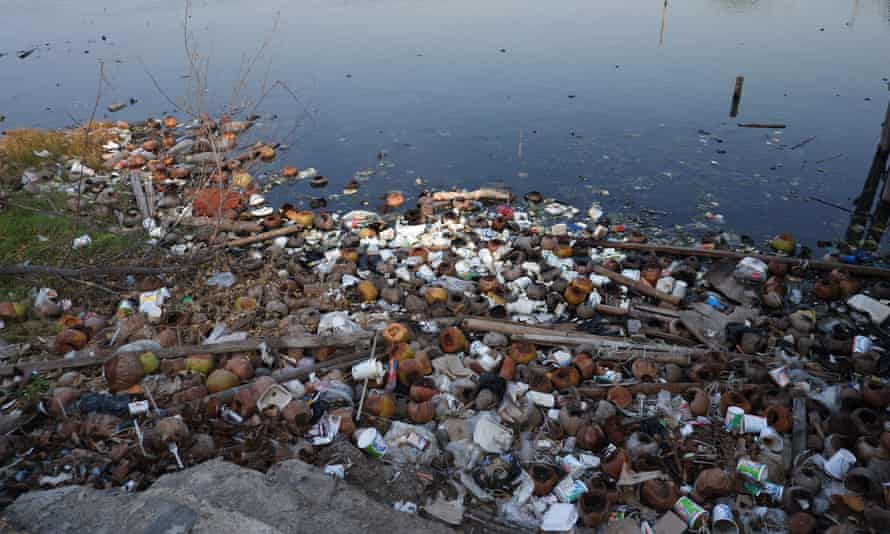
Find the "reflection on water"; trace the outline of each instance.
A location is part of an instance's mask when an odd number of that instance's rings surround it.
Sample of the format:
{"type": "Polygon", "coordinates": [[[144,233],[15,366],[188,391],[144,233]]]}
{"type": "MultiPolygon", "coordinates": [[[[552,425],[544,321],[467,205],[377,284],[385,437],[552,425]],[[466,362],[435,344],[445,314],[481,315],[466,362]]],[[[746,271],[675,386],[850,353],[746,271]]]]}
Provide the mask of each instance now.
{"type": "MultiPolygon", "coordinates": [[[[520,192],[532,188],[583,205],[598,201],[608,212],[655,213],[654,222],[696,231],[721,229],[707,213],[724,215],[726,227],[760,236],[782,229],[792,231],[808,241],[842,236],[847,214],[809,197],[847,206],[865,179],[888,93],[886,56],[890,45],[890,0],[703,0],[638,2],[567,0],[555,4],[528,0],[451,1],[196,0],[190,29],[209,64],[208,88],[201,96],[212,110],[228,104],[247,55],[259,48],[279,12],[279,23],[244,92],[255,102],[274,80],[284,80],[292,94],[277,87],[264,98],[257,110],[265,119],[258,132],[291,145],[275,165],[317,166],[330,180],[329,192],[337,192],[358,173],[364,185],[355,196],[331,199],[333,205],[365,201],[375,204],[383,191],[505,183],[520,192]],[[728,108],[737,75],[746,77],[738,118],[730,119],[728,108]],[[785,130],[755,130],[736,127],[736,122],[786,122],[785,130]]],[[[113,117],[134,120],[174,109],[147,74],[176,102],[189,93],[183,41],[183,3],[179,0],[145,0],[136,4],[94,0],[33,0],[4,6],[5,31],[0,35],[0,114],[8,116],[4,127],[64,125],[88,116],[95,96],[98,59],[105,61],[104,103],[139,101],[113,117]],[[15,50],[37,47],[27,59],[17,60],[15,50]]],[[[276,193],[281,202],[318,193],[299,183],[276,193]]]]}

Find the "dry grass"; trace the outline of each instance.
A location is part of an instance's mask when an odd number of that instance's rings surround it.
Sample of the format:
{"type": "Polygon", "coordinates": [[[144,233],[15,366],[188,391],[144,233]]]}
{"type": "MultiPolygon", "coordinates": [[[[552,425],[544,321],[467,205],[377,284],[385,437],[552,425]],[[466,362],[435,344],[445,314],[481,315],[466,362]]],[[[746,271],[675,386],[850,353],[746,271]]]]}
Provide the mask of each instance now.
{"type": "Polygon", "coordinates": [[[20,180],[21,174],[27,169],[61,161],[66,158],[78,158],[90,167],[97,168],[102,164],[102,145],[114,136],[109,133],[110,124],[94,123],[89,129],[85,126],[66,130],[17,129],[4,132],[0,139],[0,184],[9,187],[16,187],[20,180]],[[40,157],[35,154],[44,151],[49,153],[49,157],[40,157]]]}

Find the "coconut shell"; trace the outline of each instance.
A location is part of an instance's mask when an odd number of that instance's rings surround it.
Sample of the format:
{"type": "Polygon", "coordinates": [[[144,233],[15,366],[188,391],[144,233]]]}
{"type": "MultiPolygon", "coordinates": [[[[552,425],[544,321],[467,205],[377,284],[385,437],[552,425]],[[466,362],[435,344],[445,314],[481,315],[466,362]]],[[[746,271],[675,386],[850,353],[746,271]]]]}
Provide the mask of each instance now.
{"type": "Polygon", "coordinates": [[[623,409],[629,407],[632,401],[632,396],[629,390],[622,386],[612,386],[607,393],[607,399],[613,403],[618,407],[623,409]]]}
{"type": "Polygon", "coordinates": [[[448,327],[440,336],[440,345],[443,351],[447,353],[457,353],[466,350],[467,344],[466,338],[461,330],[456,327],[448,327]]]}
{"type": "Polygon", "coordinates": [[[181,417],[172,416],[159,420],[154,429],[158,434],[161,440],[166,443],[183,443],[187,441],[190,436],[190,430],[181,417]]]}
{"type": "Polygon", "coordinates": [[[676,485],[671,481],[655,479],[643,483],[640,490],[641,500],[647,505],[659,512],[664,512],[672,508],[674,504],[681,495],[676,485]]]}
{"type": "Polygon", "coordinates": [[[200,354],[196,355],[193,355],[186,358],[186,369],[203,374],[209,374],[213,369],[215,365],[214,355],[210,354],[200,354]]]}
{"type": "Polygon", "coordinates": [[[253,366],[247,358],[241,357],[233,357],[226,364],[225,369],[237,375],[240,380],[248,380],[252,378],[254,374],[253,366]]]}
{"type": "Polygon", "coordinates": [[[206,385],[208,392],[212,394],[227,390],[236,387],[240,384],[240,378],[234,372],[224,369],[217,369],[210,374],[207,379],[206,385]]]}
{"type": "Polygon", "coordinates": [[[117,355],[113,357],[105,363],[103,367],[105,378],[110,390],[113,392],[123,391],[139,383],[144,375],[143,365],[138,356],[131,353],[117,355]]]}
{"type": "Polygon", "coordinates": [[[88,338],[85,332],[79,330],[69,329],[65,329],[56,336],[54,346],[54,350],[56,354],[65,354],[71,351],[81,349],[88,343],[88,338]]]}
{"type": "Polygon", "coordinates": [[[696,480],[695,485],[695,492],[697,496],[706,501],[717,498],[726,497],[733,493],[733,480],[722,468],[711,468],[702,471],[696,480]]]}

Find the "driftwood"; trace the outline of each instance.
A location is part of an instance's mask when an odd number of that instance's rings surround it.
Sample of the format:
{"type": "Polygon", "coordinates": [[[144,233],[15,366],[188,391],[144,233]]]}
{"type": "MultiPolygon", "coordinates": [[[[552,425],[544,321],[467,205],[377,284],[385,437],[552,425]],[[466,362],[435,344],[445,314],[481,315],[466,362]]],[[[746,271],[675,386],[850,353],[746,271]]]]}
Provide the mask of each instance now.
{"type": "Polygon", "coordinates": [[[152,275],[165,273],[178,272],[193,267],[194,263],[162,267],[150,267],[130,265],[117,265],[97,267],[87,267],[78,269],[36,265],[12,265],[0,266],[0,275],[30,275],[59,276],[67,278],[86,278],[98,276],[117,275],[152,275]]]}
{"type": "Polygon", "coordinates": [[[437,201],[470,200],[487,200],[494,201],[509,202],[512,196],[509,192],[488,188],[485,188],[474,191],[464,191],[452,192],[442,191],[433,193],[432,200],[437,201]]]}
{"type": "MultiPolygon", "coordinates": [[[[278,349],[312,348],[319,347],[353,347],[370,338],[371,334],[352,336],[298,336],[272,337],[264,339],[249,339],[245,341],[172,347],[153,352],[160,359],[169,359],[198,354],[228,354],[238,352],[255,352],[260,350],[263,343],[271,350],[278,349]]],[[[94,348],[81,350],[72,358],[21,363],[16,365],[0,367],[0,376],[13,376],[18,372],[24,374],[57,370],[80,368],[101,365],[111,358],[110,349],[98,351],[94,348]]]]}
{"type": "Polygon", "coordinates": [[[371,335],[341,336],[291,336],[247,339],[243,341],[171,347],[152,352],[160,359],[169,359],[187,356],[195,354],[228,354],[238,352],[252,352],[259,351],[264,344],[269,349],[290,349],[324,347],[341,347],[354,346],[363,340],[370,339],[371,335]]]}
{"type": "Polygon", "coordinates": [[[739,252],[724,250],[712,250],[651,244],[643,244],[601,240],[592,242],[591,246],[653,253],[676,256],[692,256],[710,258],[741,260],[746,257],[753,257],[768,263],[772,261],[789,265],[824,271],[837,270],[868,277],[890,278],[890,269],[840,263],[818,260],[808,260],[792,257],[739,252]]]}
{"type": "MultiPolygon", "coordinates": [[[[661,391],[667,391],[674,395],[683,393],[692,388],[702,388],[713,383],[693,382],[686,382],[682,383],[640,383],[622,386],[628,390],[634,396],[641,393],[647,395],[656,395],[661,391]]],[[[621,384],[616,384],[612,385],[592,386],[583,386],[574,389],[579,395],[594,400],[602,400],[607,397],[609,389],[621,384]]],[[[731,388],[726,382],[714,382],[719,388],[725,390],[731,388]]],[[[754,387],[771,387],[768,385],[754,385],[754,387]]]]}
{"type": "Polygon", "coordinates": [[[129,178],[132,190],[137,203],[138,208],[144,220],[145,219],[151,217],[151,211],[147,202],[140,174],[138,173],[130,173],[129,178]]]}
{"type": "Polygon", "coordinates": [[[176,223],[184,226],[195,227],[213,226],[223,231],[256,233],[264,230],[261,224],[249,221],[234,221],[209,217],[163,217],[163,223],[172,224],[176,223]]]}
{"type": "MultiPolygon", "coordinates": [[[[575,346],[584,345],[590,345],[596,348],[606,349],[614,351],[625,351],[634,350],[658,353],[668,352],[686,356],[704,354],[707,350],[661,344],[642,344],[629,341],[625,338],[593,335],[580,333],[572,331],[561,331],[552,327],[543,327],[531,326],[520,323],[479,318],[467,318],[462,321],[461,325],[465,330],[479,332],[496,332],[507,335],[516,340],[527,341],[543,345],[571,345],[575,346]]],[[[664,363],[674,363],[665,361],[664,363]]]]}
{"type": "Polygon", "coordinates": [[[647,284],[641,281],[637,281],[594,264],[593,269],[595,273],[608,278],[613,282],[628,287],[641,294],[647,296],[676,305],[678,305],[682,302],[681,298],[672,295],[658,290],[647,284]]]}
{"type": "Polygon", "coordinates": [[[291,226],[287,226],[245,238],[236,239],[220,245],[222,247],[237,247],[251,244],[295,233],[304,229],[304,227],[299,225],[295,225],[291,226]]]}
{"type": "Polygon", "coordinates": [[[807,448],[807,418],[806,399],[798,396],[793,398],[793,406],[792,415],[793,419],[792,442],[792,458],[795,458],[807,448]]]}
{"type": "Polygon", "coordinates": [[[632,315],[631,310],[624,308],[615,306],[600,304],[595,307],[595,311],[599,313],[604,315],[617,316],[625,316],[632,315]]]}
{"type": "Polygon", "coordinates": [[[597,349],[602,349],[613,353],[600,353],[598,357],[610,361],[624,361],[632,357],[644,357],[660,363],[675,363],[679,365],[688,365],[698,357],[704,357],[715,352],[724,353],[729,359],[741,361],[749,360],[757,356],[729,351],[664,344],[634,342],[626,338],[603,336],[558,330],[557,325],[545,327],[534,326],[502,320],[472,317],[461,320],[461,326],[464,330],[476,332],[495,332],[510,336],[512,340],[530,342],[541,345],[558,346],[576,346],[589,345],[597,349]],[[621,355],[620,352],[632,352],[630,356],[621,355]]]}

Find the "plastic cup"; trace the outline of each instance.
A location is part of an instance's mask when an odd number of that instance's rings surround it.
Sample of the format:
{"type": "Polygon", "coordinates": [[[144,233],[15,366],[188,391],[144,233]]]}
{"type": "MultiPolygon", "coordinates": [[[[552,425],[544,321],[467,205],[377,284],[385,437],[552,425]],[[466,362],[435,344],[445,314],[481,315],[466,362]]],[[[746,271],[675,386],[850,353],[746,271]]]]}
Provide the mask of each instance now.
{"type": "Polygon", "coordinates": [[[364,379],[375,380],[381,378],[384,374],[382,363],[378,361],[369,359],[358,363],[352,367],[352,371],[351,373],[354,380],[366,380],[364,379]]]}
{"type": "Polygon", "coordinates": [[[784,441],[783,439],[774,428],[767,426],[762,429],[759,436],[761,445],[772,452],[779,453],[784,449],[784,441]]]}
{"type": "Polygon", "coordinates": [[[769,374],[776,384],[780,386],[780,387],[784,387],[791,383],[791,379],[787,369],[783,366],[769,371],[769,374]]]}
{"type": "Polygon", "coordinates": [[[744,411],[742,408],[735,406],[729,406],[727,410],[725,418],[725,430],[729,432],[740,432],[742,429],[743,419],[745,415],[744,411]]]}
{"type": "Polygon", "coordinates": [[[753,481],[760,482],[767,480],[768,476],[768,467],[764,464],[755,462],[748,459],[740,459],[737,465],[736,471],[743,476],[753,481]]]}
{"type": "Polygon", "coordinates": [[[357,432],[357,446],[373,457],[380,458],[386,454],[388,447],[385,441],[376,429],[372,428],[367,428],[357,432]]]}
{"type": "Polygon", "coordinates": [[[712,527],[711,532],[715,534],[738,534],[739,530],[738,526],[734,520],[731,508],[727,505],[723,504],[717,504],[712,511],[712,527]]]}
{"type": "Polygon", "coordinates": [[[743,419],[742,426],[742,430],[744,433],[759,434],[763,429],[768,426],[766,419],[763,417],[745,414],[743,419]]]}
{"type": "Polygon", "coordinates": [[[830,459],[825,462],[824,467],[825,472],[834,478],[839,480],[843,480],[847,473],[857,461],[856,456],[847,449],[842,448],[835,453],[830,459]]]}
{"type": "Polygon", "coordinates": [[[690,529],[697,530],[703,526],[707,521],[709,513],[699,505],[684,495],[678,499],[674,506],[674,510],[686,523],[690,529]]]}

